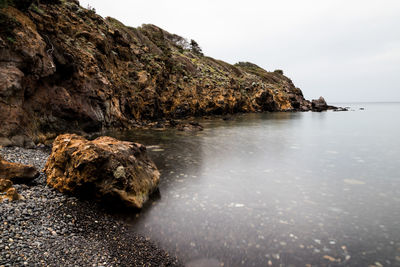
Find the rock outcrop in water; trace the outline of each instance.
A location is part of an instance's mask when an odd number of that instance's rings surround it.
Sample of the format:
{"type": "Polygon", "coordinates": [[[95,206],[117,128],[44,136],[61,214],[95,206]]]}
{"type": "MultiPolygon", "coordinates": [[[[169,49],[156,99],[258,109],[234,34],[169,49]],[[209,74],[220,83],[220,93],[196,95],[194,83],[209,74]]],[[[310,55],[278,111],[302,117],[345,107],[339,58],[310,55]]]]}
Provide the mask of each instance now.
{"type": "Polygon", "coordinates": [[[76,0],[52,1],[15,0],[16,6],[2,7],[0,11],[0,120],[0,141],[4,144],[32,146],[32,140],[37,144],[48,138],[54,138],[56,134],[69,131],[85,133],[114,128],[133,128],[146,121],[215,114],[227,114],[239,112],[280,111],[306,111],[312,109],[310,101],[305,100],[300,89],[295,87],[291,80],[283,75],[282,71],[269,72],[251,63],[240,63],[233,65],[203,55],[183,38],[152,25],[146,25],[136,28],[129,27],[112,18],[103,19],[92,10],[82,8],[76,0]]]}
{"type": "Polygon", "coordinates": [[[110,137],[100,137],[92,141],[89,141],[82,137],[75,134],[65,134],[57,137],[53,144],[52,152],[46,164],[44,171],[47,177],[47,183],[62,192],[72,193],[89,197],[93,197],[110,202],[118,201],[135,208],[141,208],[148,198],[151,193],[157,189],[160,174],[155,165],[147,156],[145,146],[136,143],[119,141],[110,137]]]}
{"type": "Polygon", "coordinates": [[[328,109],[328,106],[324,98],[322,96],[318,99],[314,100],[313,99],[311,103],[312,105],[312,109],[316,111],[323,111],[328,109]]]}

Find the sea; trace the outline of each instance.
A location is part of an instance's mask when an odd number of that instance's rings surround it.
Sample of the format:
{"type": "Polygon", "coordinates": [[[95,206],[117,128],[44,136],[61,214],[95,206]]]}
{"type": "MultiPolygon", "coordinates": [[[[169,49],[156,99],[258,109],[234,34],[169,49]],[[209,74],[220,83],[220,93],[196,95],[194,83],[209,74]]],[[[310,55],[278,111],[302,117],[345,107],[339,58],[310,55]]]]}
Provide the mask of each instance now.
{"type": "Polygon", "coordinates": [[[162,130],[139,130],[112,134],[119,138],[145,144],[149,154],[161,172],[160,191],[139,214],[133,215],[129,220],[132,230],[147,237],[173,256],[177,257],[187,266],[400,266],[400,103],[336,103],[337,106],[350,107],[348,112],[290,112],[239,114],[227,118],[217,117],[198,119],[204,130],[197,132],[182,132],[172,129],[162,130]]]}

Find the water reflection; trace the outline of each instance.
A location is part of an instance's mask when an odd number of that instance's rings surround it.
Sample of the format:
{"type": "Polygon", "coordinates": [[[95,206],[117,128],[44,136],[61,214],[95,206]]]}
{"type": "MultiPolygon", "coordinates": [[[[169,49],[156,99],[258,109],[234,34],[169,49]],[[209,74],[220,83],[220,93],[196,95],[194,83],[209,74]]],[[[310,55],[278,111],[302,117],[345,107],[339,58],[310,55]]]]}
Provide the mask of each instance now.
{"type": "Polygon", "coordinates": [[[386,124],[381,115],[400,110],[399,105],[395,105],[392,111],[387,107],[368,107],[366,111],[341,113],[281,113],[241,115],[227,121],[219,120],[203,120],[205,130],[194,135],[170,130],[164,132],[154,131],[136,131],[119,135],[119,137],[144,143],[150,146],[148,151],[162,173],[161,197],[137,218],[133,219],[132,226],[135,230],[149,237],[186,262],[188,266],[231,266],[306,265],[393,265],[400,264],[400,238],[399,181],[400,145],[397,139],[400,133],[399,127],[386,124]]]}

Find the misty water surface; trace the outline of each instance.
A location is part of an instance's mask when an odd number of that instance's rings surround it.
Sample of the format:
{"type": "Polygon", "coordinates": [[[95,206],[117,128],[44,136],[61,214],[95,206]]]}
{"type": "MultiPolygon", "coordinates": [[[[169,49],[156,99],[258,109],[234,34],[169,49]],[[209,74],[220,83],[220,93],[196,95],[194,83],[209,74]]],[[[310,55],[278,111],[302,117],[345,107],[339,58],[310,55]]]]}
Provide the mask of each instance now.
{"type": "Polygon", "coordinates": [[[298,113],[271,113],[238,115],[227,121],[217,118],[199,121],[206,129],[197,133],[178,132],[174,130],[158,131],[136,131],[117,135],[118,137],[147,144],[150,155],[161,171],[160,198],[151,203],[141,214],[131,220],[133,229],[154,241],[190,266],[265,266],[272,265],[297,266],[309,264],[321,266],[335,266],[400,265],[400,125],[397,117],[400,112],[400,104],[351,104],[353,111],[346,112],[298,113]]]}

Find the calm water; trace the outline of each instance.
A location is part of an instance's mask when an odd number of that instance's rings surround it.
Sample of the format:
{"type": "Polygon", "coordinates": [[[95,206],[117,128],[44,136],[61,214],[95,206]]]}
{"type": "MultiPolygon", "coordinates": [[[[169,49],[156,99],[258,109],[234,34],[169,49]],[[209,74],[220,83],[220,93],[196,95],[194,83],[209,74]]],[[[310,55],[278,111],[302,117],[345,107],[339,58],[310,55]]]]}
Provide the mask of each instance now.
{"type": "Polygon", "coordinates": [[[177,256],[189,266],[291,266],[304,266],[308,264],[322,266],[337,266],[400,265],[400,136],[400,103],[382,104],[341,104],[352,107],[355,111],[312,113],[279,113],[239,115],[228,121],[216,119],[201,121],[206,130],[198,133],[184,133],[171,130],[163,131],[137,131],[120,137],[149,145],[148,151],[161,171],[160,197],[131,222],[135,231],[149,237],[172,254],[177,256]]]}

